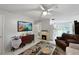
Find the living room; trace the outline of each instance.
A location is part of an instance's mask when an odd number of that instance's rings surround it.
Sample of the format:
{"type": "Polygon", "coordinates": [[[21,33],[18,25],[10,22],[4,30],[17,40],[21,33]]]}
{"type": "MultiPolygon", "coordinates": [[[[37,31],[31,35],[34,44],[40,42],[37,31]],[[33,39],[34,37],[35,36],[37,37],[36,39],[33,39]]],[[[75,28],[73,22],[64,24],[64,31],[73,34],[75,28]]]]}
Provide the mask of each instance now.
{"type": "Polygon", "coordinates": [[[68,54],[70,55],[79,54],[79,48],[78,43],[79,45],[78,41],[75,43],[64,40],[68,43],[67,47],[64,42],[63,40],[63,43],[61,37],[63,37],[67,39],[73,39],[77,40],[78,39],[78,35],[79,31],[75,29],[79,29],[74,27],[77,26],[73,24],[77,24],[79,20],[79,14],[78,9],[79,11],[79,5],[77,4],[78,5],[70,4],[17,4],[19,5],[15,4],[3,4],[1,5],[0,6],[0,26],[1,24],[0,28],[3,28],[1,29],[0,30],[0,36],[1,34],[0,41],[1,39],[0,44],[0,48],[1,46],[0,53],[2,55],[68,55],[68,54]],[[76,30],[77,32],[74,31],[76,30]],[[74,46],[76,47],[73,47],[74,46]],[[75,52],[72,52],[73,51],[75,52]]]}

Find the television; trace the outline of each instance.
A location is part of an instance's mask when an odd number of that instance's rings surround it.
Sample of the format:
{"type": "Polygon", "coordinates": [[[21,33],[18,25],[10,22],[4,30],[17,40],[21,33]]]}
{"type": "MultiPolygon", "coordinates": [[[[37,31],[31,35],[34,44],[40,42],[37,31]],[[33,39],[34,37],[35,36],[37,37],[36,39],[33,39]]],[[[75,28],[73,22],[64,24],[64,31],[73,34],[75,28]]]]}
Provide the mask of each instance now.
{"type": "Polygon", "coordinates": [[[30,22],[18,21],[17,23],[18,27],[17,25],[18,32],[28,31],[32,31],[32,23],[30,22]]]}

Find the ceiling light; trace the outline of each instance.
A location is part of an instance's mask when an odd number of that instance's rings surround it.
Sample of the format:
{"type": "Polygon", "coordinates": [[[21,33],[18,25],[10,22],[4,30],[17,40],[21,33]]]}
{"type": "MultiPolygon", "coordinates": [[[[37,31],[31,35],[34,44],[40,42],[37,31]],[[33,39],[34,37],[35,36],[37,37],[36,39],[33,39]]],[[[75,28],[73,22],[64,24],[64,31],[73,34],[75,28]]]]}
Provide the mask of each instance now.
{"type": "Polygon", "coordinates": [[[43,14],[45,17],[47,15],[47,11],[44,11],[43,14]]]}

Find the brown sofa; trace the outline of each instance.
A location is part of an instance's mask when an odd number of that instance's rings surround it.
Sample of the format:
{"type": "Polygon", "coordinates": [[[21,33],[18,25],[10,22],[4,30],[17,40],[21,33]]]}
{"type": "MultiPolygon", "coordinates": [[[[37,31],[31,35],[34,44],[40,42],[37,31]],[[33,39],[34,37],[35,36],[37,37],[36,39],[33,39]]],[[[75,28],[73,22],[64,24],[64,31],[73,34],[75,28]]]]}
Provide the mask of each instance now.
{"type": "Polygon", "coordinates": [[[63,33],[61,37],[56,37],[58,38],[54,41],[56,41],[56,45],[63,49],[65,51],[67,46],[69,46],[69,43],[75,43],[79,44],[79,35],[76,35],[63,33]]]}

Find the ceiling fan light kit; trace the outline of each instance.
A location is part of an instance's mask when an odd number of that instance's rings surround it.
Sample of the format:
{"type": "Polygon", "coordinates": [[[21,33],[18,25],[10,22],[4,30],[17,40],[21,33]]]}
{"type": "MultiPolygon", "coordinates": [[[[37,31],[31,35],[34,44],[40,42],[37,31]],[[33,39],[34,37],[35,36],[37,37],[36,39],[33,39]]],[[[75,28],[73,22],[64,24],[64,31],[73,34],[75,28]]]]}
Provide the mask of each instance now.
{"type": "Polygon", "coordinates": [[[47,11],[43,11],[43,16],[46,16],[47,15],[47,11]]]}

